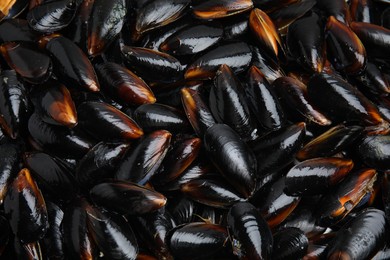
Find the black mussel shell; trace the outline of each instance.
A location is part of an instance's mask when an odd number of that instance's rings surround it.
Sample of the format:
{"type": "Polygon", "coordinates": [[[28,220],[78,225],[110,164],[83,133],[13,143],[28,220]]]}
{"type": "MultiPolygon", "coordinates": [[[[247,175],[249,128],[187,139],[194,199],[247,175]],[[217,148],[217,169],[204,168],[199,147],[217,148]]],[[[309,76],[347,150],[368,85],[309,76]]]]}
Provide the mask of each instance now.
{"type": "Polygon", "coordinates": [[[111,62],[105,62],[105,63],[97,65],[96,70],[98,74],[102,89],[108,93],[113,98],[125,104],[132,105],[136,105],[149,104],[154,103],[156,99],[152,91],[146,83],[140,78],[132,72],[126,68],[118,64],[111,62]]]}
{"type": "Polygon", "coordinates": [[[3,71],[0,75],[0,125],[7,135],[13,139],[15,139],[25,132],[23,129],[27,126],[27,122],[30,110],[28,97],[27,90],[22,82],[18,79],[16,73],[12,70],[7,71],[3,71]]]}
{"type": "Polygon", "coordinates": [[[274,243],[273,244],[273,248],[272,259],[278,260],[285,259],[285,260],[292,259],[301,259],[306,254],[309,243],[309,241],[304,232],[297,228],[292,227],[290,228],[286,228],[281,230],[274,234],[273,239],[274,243]]]}
{"type": "Polygon", "coordinates": [[[301,162],[290,169],[286,176],[286,186],[285,191],[288,195],[299,196],[322,194],[326,193],[330,187],[338,184],[352,169],[354,165],[352,160],[340,158],[331,157],[329,158],[317,158],[301,162]]]}
{"type": "Polygon", "coordinates": [[[138,107],[134,112],[134,118],[141,127],[145,132],[152,132],[158,130],[164,129],[172,133],[187,132],[191,129],[191,125],[189,124],[188,120],[185,115],[182,111],[174,107],[169,106],[162,104],[154,103],[156,104],[145,104],[138,107]]]}
{"type": "Polygon", "coordinates": [[[3,56],[7,62],[9,66],[13,69],[25,80],[33,84],[39,84],[44,82],[50,77],[52,69],[52,62],[50,56],[44,51],[40,49],[32,43],[26,42],[8,42],[0,45],[0,52],[3,56]]]}
{"type": "Polygon", "coordinates": [[[223,30],[220,26],[215,26],[199,24],[199,25],[188,26],[174,33],[167,38],[159,47],[161,51],[169,53],[173,55],[192,55],[203,51],[217,44],[222,38],[223,34],[223,30]]]}
{"type": "Polygon", "coordinates": [[[87,224],[88,216],[87,210],[92,207],[85,199],[77,199],[70,204],[64,211],[64,214],[61,226],[62,226],[62,229],[64,248],[66,251],[66,256],[75,259],[83,258],[84,259],[93,259],[97,257],[97,247],[87,229],[87,224]]]}
{"type": "Polygon", "coordinates": [[[207,129],[217,123],[216,122],[207,104],[201,94],[201,89],[199,88],[196,89],[185,87],[181,89],[181,98],[184,110],[188,119],[192,126],[195,132],[199,137],[203,137],[207,129]]]}
{"type": "Polygon", "coordinates": [[[28,122],[28,129],[31,136],[33,140],[37,144],[39,148],[58,156],[68,158],[80,158],[86,154],[89,150],[89,149],[93,147],[94,143],[90,138],[83,135],[76,131],[67,128],[62,126],[58,126],[50,125],[42,121],[42,120],[35,112],[30,118],[28,122]],[[62,149],[57,149],[60,147],[62,149]]]}
{"type": "Polygon", "coordinates": [[[66,126],[70,128],[74,127],[77,123],[77,114],[75,106],[70,93],[68,89],[63,85],[56,81],[49,80],[44,86],[34,89],[32,96],[32,100],[34,104],[35,110],[40,116],[43,121],[49,124],[66,126]]]}
{"type": "Polygon", "coordinates": [[[101,102],[84,102],[77,107],[80,128],[81,127],[91,135],[95,137],[99,140],[109,140],[120,139],[124,140],[137,139],[143,135],[142,129],[137,125],[135,121],[124,113],[109,104],[101,102]]]}
{"type": "Polygon", "coordinates": [[[167,201],[166,197],[157,192],[135,184],[130,182],[120,181],[108,182],[99,184],[93,187],[90,191],[90,195],[93,202],[106,209],[123,214],[138,215],[152,212],[157,210],[165,205],[167,201]]]}
{"type": "Polygon", "coordinates": [[[390,136],[386,135],[371,135],[369,136],[365,136],[359,143],[357,147],[357,153],[359,157],[367,166],[372,167],[379,170],[388,170],[390,167],[389,163],[390,161],[390,136]]]}
{"type": "Polygon", "coordinates": [[[78,8],[78,1],[74,0],[58,0],[56,1],[47,1],[40,4],[29,10],[27,16],[27,20],[31,28],[38,32],[45,33],[52,33],[60,30],[68,26],[73,19],[75,15],[78,8]]]}
{"type": "Polygon", "coordinates": [[[43,240],[45,251],[47,255],[50,259],[64,259],[65,253],[63,242],[63,235],[62,231],[61,226],[63,220],[64,214],[63,210],[57,205],[49,201],[46,201],[47,210],[48,212],[48,216],[49,228],[43,240]]]}
{"type": "Polygon", "coordinates": [[[95,71],[89,59],[77,45],[70,40],[62,36],[44,39],[42,45],[45,45],[46,50],[50,52],[54,67],[54,71],[59,80],[67,86],[77,86],[95,92],[99,91],[100,87],[95,71]]]}
{"type": "Polygon", "coordinates": [[[168,54],[150,49],[138,47],[132,47],[124,45],[125,46],[121,46],[121,51],[127,65],[130,68],[134,71],[141,77],[146,80],[151,82],[168,83],[172,83],[182,78],[182,66],[178,60],[174,57],[168,54]]]}
{"type": "Polygon", "coordinates": [[[208,1],[201,1],[197,4],[193,6],[193,13],[197,18],[202,19],[212,19],[223,18],[241,13],[249,10],[253,8],[253,2],[250,0],[212,0],[208,1]]]}
{"type": "Polygon", "coordinates": [[[4,200],[4,209],[6,216],[10,222],[13,233],[24,243],[34,242],[44,237],[49,226],[46,205],[41,192],[31,175],[28,169],[24,168],[19,172],[17,176],[10,185],[6,196],[4,200]]]}
{"type": "Polygon", "coordinates": [[[248,67],[252,59],[252,53],[249,47],[246,43],[242,42],[236,42],[224,44],[210,50],[196,60],[191,64],[187,65],[186,71],[184,77],[189,80],[208,79],[213,78],[216,72],[221,65],[225,64],[231,68],[234,73],[239,73],[245,71],[248,67]]]}
{"type": "Polygon", "coordinates": [[[86,187],[88,188],[93,186],[104,181],[104,179],[113,178],[114,172],[121,161],[125,153],[129,148],[130,145],[127,143],[111,142],[100,142],[89,150],[85,156],[81,158],[77,165],[76,172],[76,178],[78,182],[82,187],[86,187]]]}
{"type": "Polygon", "coordinates": [[[275,91],[270,85],[262,72],[256,66],[252,66],[249,70],[247,78],[248,78],[247,83],[245,90],[250,109],[252,110],[258,121],[263,129],[268,130],[275,130],[280,128],[284,125],[286,120],[282,108],[275,91]]]}
{"type": "Polygon", "coordinates": [[[387,235],[389,231],[389,225],[387,220],[386,220],[384,212],[378,209],[369,208],[364,210],[353,220],[345,225],[338,233],[334,240],[329,245],[327,249],[327,259],[338,259],[342,258],[349,259],[368,259],[379,251],[385,243],[387,235]],[[359,241],[365,241],[360,243],[359,241]]]}
{"type": "Polygon", "coordinates": [[[214,179],[205,177],[203,177],[191,180],[181,186],[181,192],[191,199],[200,203],[206,205],[216,208],[228,208],[237,202],[245,200],[240,194],[236,192],[232,186],[228,184],[221,178],[214,179]]]}
{"type": "Polygon", "coordinates": [[[94,0],[92,9],[89,17],[88,28],[88,55],[95,56],[102,53],[118,35],[122,29],[127,11],[126,0],[105,1],[107,0],[94,0]]]}
{"type": "Polygon", "coordinates": [[[165,130],[158,130],[147,135],[138,143],[133,147],[129,149],[118,166],[118,170],[115,174],[115,179],[129,181],[143,185],[149,181],[158,170],[168,150],[170,143],[172,134],[165,130]]]}
{"type": "Polygon", "coordinates": [[[219,255],[220,251],[224,248],[228,239],[228,233],[226,228],[220,225],[197,222],[186,224],[179,226],[172,230],[168,236],[168,244],[173,256],[182,259],[204,259],[219,255]]]}
{"type": "Polygon", "coordinates": [[[107,258],[121,260],[135,260],[138,253],[138,245],[134,234],[128,222],[124,218],[123,216],[119,216],[103,212],[97,208],[89,208],[87,211],[88,221],[87,219],[88,226],[88,230],[91,234],[91,236],[99,248],[107,258]]]}
{"type": "Polygon", "coordinates": [[[227,215],[227,223],[230,231],[230,235],[233,245],[233,252],[241,259],[269,259],[271,256],[273,244],[273,240],[271,231],[268,226],[267,222],[262,218],[259,211],[251,204],[247,202],[239,202],[232,206],[227,215]]]}
{"type": "Polygon", "coordinates": [[[226,65],[222,65],[217,72],[215,77],[213,86],[211,88],[209,98],[209,107],[214,117],[218,123],[225,124],[229,126],[245,140],[252,140],[256,135],[257,127],[248,107],[244,94],[244,88],[236,77],[231,69],[226,65]]]}
{"type": "Polygon", "coordinates": [[[68,201],[74,198],[78,190],[75,179],[71,170],[66,164],[66,163],[58,158],[53,157],[47,154],[39,152],[30,152],[24,154],[24,161],[26,165],[30,170],[41,186],[41,188],[50,193],[50,195],[62,201],[68,201]]]}
{"type": "Polygon", "coordinates": [[[299,150],[296,156],[298,160],[305,160],[318,157],[328,157],[333,155],[347,148],[352,145],[357,138],[360,137],[363,132],[363,127],[359,126],[352,126],[338,125],[331,128],[318,136],[306,144],[305,144],[303,148],[299,150]]]}
{"type": "Polygon", "coordinates": [[[320,17],[316,12],[311,12],[310,14],[299,19],[292,23],[288,28],[287,41],[287,45],[290,52],[293,56],[298,62],[307,68],[315,72],[322,72],[326,58],[325,53],[325,42],[323,29],[323,25],[320,17]]]}
{"type": "Polygon", "coordinates": [[[380,124],[384,121],[376,107],[355,87],[335,74],[331,75],[323,72],[323,73],[313,75],[307,86],[308,93],[310,98],[314,104],[331,118],[337,122],[344,121],[355,121],[362,122],[367,125],[376,125],[380,124]],[[333,102],[328,102],[330,98],[333,102]]]}
{"type": "Polygon", "coordinates": [[[231,185],[246,198],[250,197],[254,191],[255,187],[255,181],[257,173],[257,165],[255,156],[246,143],[243,142],[235,131],[228,126],[223,124],[215,124],[206,131],[204,138],[204,144],[206,151],[211,158],[211,160],[215,166],[231,185]]]}

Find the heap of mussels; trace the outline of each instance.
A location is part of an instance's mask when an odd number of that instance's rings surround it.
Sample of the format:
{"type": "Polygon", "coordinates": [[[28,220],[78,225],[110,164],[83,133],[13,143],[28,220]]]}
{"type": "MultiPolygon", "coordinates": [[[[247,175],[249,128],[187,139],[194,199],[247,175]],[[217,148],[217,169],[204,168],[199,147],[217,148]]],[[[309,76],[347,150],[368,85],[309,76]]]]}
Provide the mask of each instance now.
{"type": "Polygon", "coordinates": [[[385,0],[120,0],[0,0],[0,259],[307,259],[390,259],[390,1],[385,0]]]}

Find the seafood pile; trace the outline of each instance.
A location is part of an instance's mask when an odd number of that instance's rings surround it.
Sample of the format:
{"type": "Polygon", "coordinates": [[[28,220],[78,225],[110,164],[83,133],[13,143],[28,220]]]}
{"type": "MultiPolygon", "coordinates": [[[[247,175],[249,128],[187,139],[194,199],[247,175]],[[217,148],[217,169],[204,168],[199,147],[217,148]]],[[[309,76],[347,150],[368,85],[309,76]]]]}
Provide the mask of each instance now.
{"type": "Polygon", "coordinates": [[[48,0],[0,0],[0,259],[329,259],[390,259],[390,2],[385,0],[48,0]]]}

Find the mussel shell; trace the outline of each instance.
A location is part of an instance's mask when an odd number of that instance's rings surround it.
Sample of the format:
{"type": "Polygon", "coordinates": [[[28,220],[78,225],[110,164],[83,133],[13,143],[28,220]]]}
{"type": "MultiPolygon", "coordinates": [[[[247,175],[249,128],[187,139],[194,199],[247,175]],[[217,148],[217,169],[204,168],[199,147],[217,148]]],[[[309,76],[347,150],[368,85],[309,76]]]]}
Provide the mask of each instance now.
{"type": "Polygon", "coordinates": [[[343,0],[335,0],[331,1],[325,0],[317,0],[317,6],[320,10],[324,11],[327,16],[334,16],[336,19],[345,24],[347,24],[351,21],[349,10],[347,3],[343,0]]]}
{"type": "Polygon", "coordinates": [[[357,36],[348,26],[341,22],[336,19],[335,17],[331,16],[328,20],[326,27],[327,50],[330,60],[337,70],[343,71],[348,74],[358,74],[362,72],[365,68],[367,60],[367,56],[365,47],[357,36]]]}
{"type": "Polygon", "coordinates": [[[165,205],[167,200],[165,196],[157,192],[135,184],[130,182],[120,181],[108,182],[99,184],[93,187],[90,191],[90,195],[93,202],[100,206],[105,208],[105,209],[123,214],[138,215],[152,212],[157,210],[165,205]]]}
{"type": "Polygon", "coordinates": [[[235,131],[228,126],[223,124],[216,124],[207,130],[204,136],[204,144],[206,151],[211,158],[211,160],[215,166],[231,185],[246,198],[250,197],[255,188],[255,182],[257,171],[257,165],[255,156],[248,146],[243,142],[235,131]]]}
{"type": "Polygon", "coordinates": [[[27,0],[18,0],[20,1],[14,0],[4,0],[1,6],[0,15],[0,21],[4,19],[8,19],[13,18],[18,16],[28,7],[29,3],[29,1],[27,0]]]}
{"type": "Polygon", "coordinates": [[[300,0],[254,0],[254,3],[255,7],[260,9],[268,13],[269,12],[271,12],[277,9],[283,8],[285,6],[289,6],[287,5],[293,4],[300,0]]]}
{"type": "MultiPolygon", "coordinates": [[[[367,62],[365,73],[362,75],[355,78],[361,83],[364,92],[365,88],[366,89],[375,95],[381,94],[384,95],[390,93],[390,84],[389,80],[384,72],[380,70],[380,67],[375,64],[371,62],[367,62]]],[[[380,97],[377,98],[380,99],[380,97]]]]}
{"type": "Polygon", "coordinates": [[[17,176],[10,185],[6,196],[4,200],[4,210],[13,232],[23,243],[33,242],[43,238],[49,226],[46,205],[43,196],[36,183],[32,177],[28,169],[24,168],[19,172],[17,176]]]}
{"type": "Polygon", "coordinates": [[[64,214],[62,224],[61,223],[62,228],[64,247],[66,251],[66,256],[75,259],[93,259],[97,257],[97,248],[90,234],[87,229],[87,209],[93,207],[84,199],[77,199],[64,210],[64,214]]]}
{"type": "Polygon", "coordinates": [[[368,208],[360,213],[355,219],[345,225],[338,233],[336,237],[328,247],[327,259],[343,258],[348,259],[368,259],[381,249],[386,239],[386,235],[389,230],[389,225],[386,220],[384,212],[378,209],[368,208]],[[358,241],[365,241],[361,243],[358,241]]]}
{"type": "Polygon", "coordinates": [[[70,40],[62,36],[58,36],[51,39],[47,42],[45,47],[51,54],[54,66],[54,72],[61,82],[66,84],[68,86],[78,86],[89,90],[95,92],[99,91],[100,87],[93,67],[87,56],[84,53],[77,45],[70,40]]]}
{"type": "Polygon", "coordinates": [[[66,87],[58,82],[54,81],[48,81],[44,86],[34,89],[32,96],[33,96],[32,101],[33,101],[36,113],[38,113],[43,121],[49,124],[66,126],[70,128],[74,127],[77,123],[77,114],[75,106],[69,91],[66,87]]]}
{"type": "Polygon", "coordinates": [[[376,19],[375,14],[375,8],[374,1],[370,0],[352,0],[350,3],[350,10],[351,20],[358,22],[376,23],[375,22],[376,19]]]}
{"type": "Polygon", "coordinates": [[[8,71],[3,71],[0,75],[0,124],[8,136],[14,139],[25,133],[23,129],[27,126],[28,115],[30,111],[29,102],[27,91],[25,87],[22,83],[17,77],[15,71],[10,70],[8,71]]]}
{"type": "Polygon", "coordinates": [[[323,73],[313,75],[307,86],[308,93],[313,103],[334,121],[356,121],[361,122],[367,125],[375,125],[380,124],[384,121],[377,109],[359,90],[337,75],[331,75],[323,72],[323,73]],[[329,98],[333,99],[331,103],[327,102],[329,98]]]}
{"type": "Polygon", "coordinates": [[[116,37],[122,29],[127,11],[126,0],[104,1],[106,0],[94,0],[93,6],[89,17],[88,30],[88,55],[95,56],[102,53],[116,37]]]}
{"type": "Polygon", "coordinates": [[[367,166],[372,167],[379,170],[388,170],[390,167],[389,163],[390,161],[390,136],[386,135],[373,135],[371,136],[365,136],[359,143],[357,147],[357,153],[359,157],[367,166]]]}
{"type": "Polygon", "coordinates": [[[364,23],[358,22],[352,22],[350,26],[352,30],[353,30],[362,42],[366,48],[368,55],[374,57],[382,58],[388,60],[390,53],[390,29],[380,26],[373,24],[364,23]]]}
{"type": "Polygon", "coordinates": [[[96,208],[90,208],[87,210],[88,222],[88,231],[91,232],[91,236],[99,248],[105,256],[111,259],[126,260],[135,260],[138,253],[138,245],[134,234],[128,222],[121,216],[116,216],[112,214],[106,213],[96,208]]]}
{"type": "Polygon", "coordinates": [[[308,143],[304,145],[304,147],[297,152],[296,156],[300,161],[318,157],[328,157],[333,155],[347,148],[352,145],[357,138],[360,137],[363,131],[363,127],[359,126],[354,126],[336,125],[323,133],[319,135],[308,143]]]}
{"type": "Polygon", "coordinates": [[[249,24],[248,17],[243,15],[242,16],[234,17],[231,21],[227,21],[224,23],[223,34],[223,39],[226,40],[232,40],[241,38],[246,36],[249,30],[249,24]]]}
{"type": "Polygon", "coordinates": [[[144,242],[151,252],[159,259],[173,260],[173,258],[167,244],[167,235],[169,231],[173,229],[175,223],[173,221],[171,217],[164,207],[160,209],[155,212],[146,214],[140,216],[131,218],[131,222],[133,225],[134,230],[138,235],[141,238],[138,240],[144,242]]]}
{"type": "Polygon", "coordinates": [[[148,31],[168,24],[173,22],[181,17],[185,12],[191,1],[187,0],[158,0],[154,1],[151,1],[146,4],[137,11],[135,29],[138,34],[142,34],[148,31]]]}
{"type": "Polygon", "coordinates": [[[20,169],[19,167],[21,151],[21,147],[15,143],[11,142],[7,142],[0,145],[0,204],[2,204],[7,192],[9,186],[13,179],[18,173],[20,169]]]}
{"type": "Polygon", "coordinates": [[[285,220],[297,206],[301,198],[297,197],[290,196],[285,193],[286,183],[286,177],[282,175],[278,180],[271,184],[258,191],[253,197],[251,201],[256,207],[267,222],[270,227],[273,228],[277,226],[285,220]]]}
{"type": "Polygon", "coordinates": [[[178,178],[169,183],[165,185],[164,186],[163,188],[167,190],[176,190],[180,189],[180,186],[185,184],[192,180],[197,179],[202,176],[212,171],[212,166],[203,158],[199,158],[198,156],[198,159],[191,164],[178,178]]]}
{"type": "Polygon", "coordinates": [[[110,94],[115,99],[129,105],[136,105],[149,104],[154,103],[156,99],[152,91],[146,83],[140,78],[132,72],[126,68],[118,64],[111,62],[106,62],[96,66],[96,70],[98,74],[103,90],[110,94]]]}
{"type": "Polygon", "coordinates": [[[80,47],[83,51],[87,53],[88,34],[89,18],[94,4],[93,4],[95,0],[81,0],[81,2],[74,18],[67,28],[65,29],[64,34],[67,38],[71,39],[74,43],[80,47]]]}
{"type": "Polygon", "coordinates": [[[312,209],[311,205],[302,205],[303,200],[285,220],[280,226],[281,228],[292,227],[296,228],[304,232],[305,235],[310,239],[324,232],[326,228],[316,225],[316,217],[312,209]]]}
{"type": "Polygon", "coordinates": [[[194,216],[197,205],[194,201],[185,197],[175,199],[171,200],[169,205],[167,206],[170,206],[169,212],[171,213],[173,219],[177,225],[186,224],[186,223],[190,223],[194,216]]]}
{"type": "Polygon", "coordinates": [[[141,77],[146,80],[154,82],[167,83],[172,83],[182,78],[182,67],[179,61],[174,57],[168,54],[150,49],[138,47],[132,47],[123,45],[125,46],[121,46],[121,52],[125,59],[126,64],[132,69],[141,77]]]}
{"type": "Polygon", "coordinates": [[[159,47],[160,51],[166,52],[173,55],[192,55],[203,51],[217,44],[222,38],[223,34],[223,30],[221,27],[201,24],[197,25],[188,26],[174,33],[167,38],[159,47]]]}
{"type": "Polygon", "coordinates": [[[106,103],[100,102],[84,102],[77,107],[79,121],[79,125],[90,134],[100,140],[106,140],[121,139],[123,140],[136,139],[142,136],[143,132],[133,119],[114,107],[106,103]]]}
{"type": "Polygon", "coordinates": [[[0,43],[7,42],[19,42],[23,41],[30,42],[35,42],[38,38],[39,34],[31,29],[29,26],[27,21],[23,19],[8,19],[6,20],[1,22],[0,27],[0,43]]]}
{"type": "Polygon", "coordinates": [[[309,99],[308,98],[306,85],[297,79],[285,76],[287,77],[281,77],[274,81],[273,84],[274,89],[276,90],[282,102],[285,106],[285,110],[288,111],[295,109],[300,114],[310,121],[319,125],[325,126],[326,125],[330,125],[331,121],[324,115],[319,111],[313,107],[309,99]]]}
{"type": "Polygon", "coordinates": [[[8,221],[4,216],[0,215],[0,225],[2,232],[0,236],[0,256],[2,255],[10,239],[11,231],[8,221]]]}
{"type": "Polygon", "coordinates": [[[140,44],[141,47],[143,47],[155,50],[159,50],[160,45],[169,37],[173,34],[188,26],[189,26],[194,22],[194,18],[193,17],[189,15],[185,15],[182,19],[177,20],[174,22],[164,26],[161,30],[156,30],[146,33],[143,38],[140,44]]]}
{"type": "Polygon", "coordinates": [[[200,203],[206,205],[217,208],[228,208],[235,203],[240,201],[244,201],[244,199],[240,194],[236,192],[232,186],[228,184],[222,179],[218,178],[216,179],[203,177],[191,180],[181,186],[181,192],[191,199],[200,203]]]}
{"type": "Polygon", "coordinates": [[[43,240],[45,247],[44,247],[47,257],[54,259],[64,259],[65,253],[63,242],[63,234],[61,229],[61,225],[63,220],[64,214],[63,210],[57,205],[49,201],[46,201],[47,210],[48,212],[48,216],[49,228],[43,240]]]}
{"type": "Polygon", "coordinates": [[[227,223],[230,231],[231,231],[230,236],[233,241],[233,252],[241,259],[267,259],[271,257],[271,255],[273,244],[273,240],[271,231],[268,226],[267,222],[262,218],[258,210],[251,204],[247,202],[239,202],[232,206],[227,215],[227,223]]]}
{"type": "Polygon", "coordinates": [[[52,62],[49,55],[44,51],[40,49],[32,43],[26,42],[10,42],[0,45],[0,52],[3,56],[7,62],[9,66],[13,69],[25,80],[33,84],[38,84],[42,83],[48,79],[51,74],[52,66],[52,62]]]}
{"type": "Polygon", "coordinates": [[[29,243],[22,243],[19,239],[19,238],[15,236],[14,239],[13,245],[16,256],[12,256],[18,259],[26,259],[39,260],[43,260],[43,254],[41,246],[41,242],[37,241],[29,243]]]}
{"type": "Polygon", "coordinates": [[[235,74],[242,72],[247,69],[252,59],[252,53],[249,47],[246,43],[242,42],[236,42],[232,43],[226,43],[210,50],[193,62],[193,63],[188,65],[184,77],[187,79],[195,80],[202,79],[209,79],[213,78],[216,72],[221,65],[225,64],[231,68],[235,74]]]}
{"type": "Polygon", "coordinates": [[[187,224],[181,225],[172,230],[168,236],[168,244],[173,256],[179,259],[203,259],[217,256],[224,247],[228,238],[228,233],[226,228],[220,225],[203,223],[201,222],[195,222],[187,224]]]}
{"type": "Polygon", "coordinates": [[[244,89],[243,87],[235,76],[232,70],[226,65],[222,65],[217,72],[215,77],[213,86],[211,88],[209,98],[209,106],[212,113],[217,122],[218,123],[225,124],[229,126],[245,140],[249,140],[254,138],[256,130],[256,125],[250,113],[250,111],[244,96],[244,89]]]}
{"type": "Polygon", "coordinates": [[[362,169],[351,173],[337,186],[329,191],[326,195],[322,197],[316,212],[317,218],[317,224],[324,227],[332,225],[336,223],[346,216],[349,212],[357,206],[368,193],[372,191],[374,183],[377,178],[377,172],[373,169],[362,169]]]}
{"type": "Polygon", "coordinates": [[[184,113],[180,110],[174,107],[169,106],[162,104],[154,103],[156,104],[145,104],[138,107],[134,112],[134,118],[141,127],[145,132],[152,132],[158,130],[164,129],[172,133],[184,132],[188,132],[191,128],[191,127],[184,113]]]}
{"type": "Polygon", "coordinates": [[[289,126],[287,126],[267,134],[252,142],[250,145],[257,160],[258,164],[257,169],[258,175],[263,176],[282,169],[292,162],[296,154],[302,146],[304,140],[306,129],[306,124],[302,122],[289,126]]]}
{"type": "Polygon", "coordinates": [[[273,239],[274,243],[273,244],[273,248],[272,259],[278,260],[283,259],[301,259],[306,253],[308,247],[309,241],[303,232],[297,228],[292,227],[286,228],[281,230],[274,234],[273,239]]]}
{"type": "Polygon", "coordinates": [[[68,158],[80,158],[85,155],[94,144],[92,140],[85,136],[77,132],[72,131],[65,127],[50,125],[42,121],[42,120],[35,112],[30,118],[28,122],[28,129],[30,134],[33,139],[40,147],[46,151],[58,156],[62,156],[68,158]],[[59,146],[62,149],[58,149],[59,146]]]}
{"type": "Polygon", "coordinates": [[[284,76],[285,74],[278,62],[271,58],[263,51],[256,47],[251,46],[252,53],[253,57],[252,61],[252,65],[256,66],[263,74],[269,83],[271,83],[278,78],[284,76]]]}
{"type": "Polygon", "coordinates": [[[181,98],[184,110],[188,119],[192,126],[195,132],[199,137],[203,137],[207,129],[217,123],[216,122],[208,106],[205,101],[205,100],[202,96],[202,88],[193,88],[185,87],[181,89],[181,98]]]}
{"type": "Polygon", "coordinates": [[[76,170],[76,178],[79,184],[83,187],[90,187],[95,185],[101,182],[107,178],[113,178],[113,173],[116,169],[123,157],[125,152],[128,150],[130,145],[126,143],[110,142],[100,142],[89,150],[87,154],[78,162],[76,170]]]}
{"type": "Polygon", "coordinates": [[[285,120],[284,113],[275,91],[270,85],[266,79],[264,75],[256,66],[252,66],[249,70],[247,78],[248,78],[247,83],[245,90],[248,102],[251,109],[262,127],[267,130],[275,130],[281,127],[285,124],[285,120]]]}
{"type": "Polygon", "coordinates": [[[211,0],[209,1],[204,1],[197,4],[193,7],[193,12],[196,17],[202,19],[210,19],[223,18],[229,16],[235,15],[249,10],[253,8],[253,2],[250,0],[211,0]]]}
{"type": "Polygon", "coordinates": [[[290,25],[296,20],[303,16],[312,9],[316,2],[315,0],[299,0],[286,6],[269,13],[269,16],[273,21],[278,30],[281,34],[286,34],[286,30],[288,30],[290,25]]]}
{"type": "Polygon", "coordinates": [[[158,186],[164,186],[168,183],[180,177],[180,176],[195,159],[197,158],[201,148],[201,138],[188,138],[175,143],[167,153],[163,160],[159,171],[153,177],[152,183],[158,186]]]}
{"type": "Polygon", "coordinates": [[[264,51],[271,57],[276,59],[282,54],[279,54],[283,52],[281,39],[273,22],[269,16],[266,13],[259,9],[255,8],[251,12],[249,19],[249,26],[255,38],[256,38],[260,48],[264,51]]]}
{"type": "Polygon", "coordinates": [[[33,175],[44,190],[49,192],[53,197],[58,199],[61,201],[68,201],[74,198],[78,190],[75,179],[71,170],[63,161],[58,158],[52,157],[47,154],[39,152],[24,153],[24,161],[26,165],[31,171],[33,175]]]}
{"type": "Polygon", "coordinates": [[[73,19],[75,15],[78,8],[78,1],[74,0],[58,0],[56,1],[47,1],[40,4],[29,10],[27,16],[27,20],[31,28],[38,32],[45,33],[52,33],[60,30],[68,26],[73,19]]]}
{"type": "Polygon", "coordinates": [[[325,41],[324,37],[323,26],[321,18],[317,13],[311,11],[311,13],[299,19],[294,22],[288,27],[287,40],[287,45],[290,52],[297,61],[304,66],[309,69],[315,72],[322,72],[324,65],[326,56],[325,55],[325,41]]]}
{"type": "Polygon", "coordinates": [[[142,185],[146,184],[157,171],[161,164],[168,150],[172,136],[170,132],[163,130],[159,130],[149,134],[125,154],[114,177],[119,180],[125,180],[134,182],[142,185]]]}
{"type": "Polygon", "coordinates": [[[354,166],[353,161],[349,159],[337,158],[332,157],[328,158],[318,158],[307,160],[296,165],[290,169],[286,176],[286,185],[285,192],[290,195],[297,196],[303,196],[321,194],[327,192],[329,188],[335,185],[343,179],[354,166]]]}

